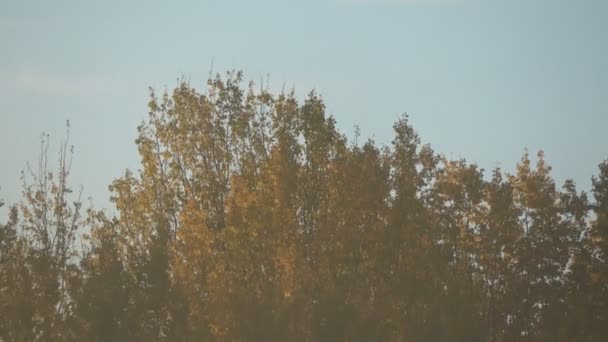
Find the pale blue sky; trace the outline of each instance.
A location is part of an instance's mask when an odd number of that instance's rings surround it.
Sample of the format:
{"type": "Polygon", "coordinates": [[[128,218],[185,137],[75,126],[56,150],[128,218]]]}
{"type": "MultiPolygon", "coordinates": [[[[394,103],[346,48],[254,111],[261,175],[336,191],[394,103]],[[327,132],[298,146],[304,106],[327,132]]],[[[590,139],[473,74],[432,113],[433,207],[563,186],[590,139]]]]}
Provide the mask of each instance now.
{"type": "Polygon", "coordinates": [[[272,88],[294,87],[300,95],[314,87],[323,95],[340,128],[349,134],[355,124],[360,124],[363,135],[384,143],[391,140],[391,126],[401,112],[408,112],[416,129],[436,150],[454,158],[463,157],[489,170],[499,164],[511,171],[526,146],[533,152],[542,147],[558,181],[573,177],[582,188],[587,188],[599,162],[608,156],[608,0],[375,0],[241,1],[57,1],[0,0],[0,197],[11,203],[19,198],[19,173],[27,161],[36,159],[40,132],[50,132],[55,147],[63,136],[65,119],[72,121],[72,142],[75,146],[73,182],[85,185],[85,196],[92,196],[99,207],[107,205],[107,185],[127,168],[138,169],[138,159],[134,139],[137,125],[146,115],[147,87],[173,87],[181,74],[201,86],[213,62],[216,72],[234,68],[245,70],[246,77],[256,80],[269,75],[272,88]]]}

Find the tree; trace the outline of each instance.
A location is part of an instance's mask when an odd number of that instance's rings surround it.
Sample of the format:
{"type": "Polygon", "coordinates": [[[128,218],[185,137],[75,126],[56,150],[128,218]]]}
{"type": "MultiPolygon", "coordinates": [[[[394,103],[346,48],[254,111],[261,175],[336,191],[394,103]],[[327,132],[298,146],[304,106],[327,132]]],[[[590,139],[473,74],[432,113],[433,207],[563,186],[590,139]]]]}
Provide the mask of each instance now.
{"type": "Polygon", "coordinates": [[[592,189],[595,200],[594,211],[595,219],[591,225],[589,232],[589,240],[590,250],[592,254],[590,276],[591,280],[592,296],[591,303],[587,303],[592,316],[591,323],[591,336],[593,336],[593,340],[602,340],[608,337],[608,316],[605,309],[608,305],[608,159],[599,165],[599,174],[592,179],[592,189]]]}
{"type": "Polygon", "coordinates": [[[503,341],[512,323],[512,316],[518,299],[515,297],[514,288],[517,281],[517,275],[513,266],[516,261],[516,243],[522,234],[519,228],[519,218],[521,214],[514,201],[514,189],[511,180],[505,178],[501,170],[497,168],[493,171],[491,179],[484,188],[484,202],[486,209],[483,213],[483,222],[479,230],[479,239],[477,243],[478,266],[483,286],[484,305],[481,313],[483,321],[487,323],[487,340],[492,341],[503,341]]]}
{"type": "Polygon", "coordinates": [[[560,223],[559,197],[554,183],[549,174],[551,169],[544,161],[544,153],[539,151],[536,169],[532,169],[530,160],[526,151],[517,167],[517,174],[511,178],[514,185],[515,203],[521,214],[520,218],[521,234],[516,243],[514,268],[518,278],[514,284],[517,295],[518,306],[513,314],[513,336],[520,336],[525,340],[543,337],[544,332],[550,332],[550,329],[543,329],[542,324],[554,319],[550,316],[558,312],[563,312],[562,303],[563,281],[570,257],[569,243],[572,239],[572,232],[568,226],[560,223]]]}
{"type": "Polygon", "coordinates": [[[0,224],[0,279],[0,316],[5,317],[0,324],[0,340],[33,340],[35,304],[33,300],[34,296],[34,286],[31,272],[27,262],[27,241],[18,235],[18,211],[17,206],[10,207],[9,221],[5,224],[0,224]]]}
{"type": "Polygon", "coordinates": [[[42,341],[51,340],[61,341],[73,339],[77,329],[77,324],[74,309],[73,294],[77,289],[80,270],[77,265],[78,254],[74,244],[76,237],[76,232],[80,225],[80,195],[70,204],[71,188],[68,181],[71,163],[72,149],[67,138],[60,148],[58,168],[56,173],[51,172],[48,166],[49,135],[42,135],[39,161],[35,169],[29,165],[23,174],[24,200],[17,206],[11,209],[9,224],[2,228],[2,286],[3,310],[10,312],[1,333],[8,339],[42,341]]]}
{"type": "Polygon", "coordinates": [[[88,225],[91,229],[88,239],[88,248],[83,255],[80,265],[82,273],[80,289],[75,297],[76,301],[76,312],[82,324],[82,329],[79,333],[80,337],[91,341],[126,340],[134,340],[136,335],[133,314],[135,310],[129,302],[133,295],[132,280],[126,270],[125,265],[124,241],[122,241],[117,228],[117,220],[109,220],[103,213],[89,210],[88,225]]]}

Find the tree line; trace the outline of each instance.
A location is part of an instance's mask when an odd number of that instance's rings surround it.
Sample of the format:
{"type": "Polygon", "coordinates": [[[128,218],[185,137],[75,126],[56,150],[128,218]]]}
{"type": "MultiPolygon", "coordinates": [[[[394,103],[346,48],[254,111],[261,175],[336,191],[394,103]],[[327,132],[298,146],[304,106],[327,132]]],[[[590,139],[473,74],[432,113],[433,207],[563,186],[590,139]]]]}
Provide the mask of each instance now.
{"type": "Polygon", "coordinates": [[[292,91],[277,94],[244,82],[241,71],[209,78],[206,89],[199,91],[185,81],[159,95],[150,89],[149,116],[137,129],[136,145],[142,162],[139,171],[127,171],[109,186],[116,214],[84,207],[79,192],[68,182],[72,153],[68,143],[63,144],[55,171],[47,159],[48,139],[43,138],[39,160],[23,173],[23,201],[10,207],[8,221],[0,226],[0,341],[608,341],[608,161],[604,161],[592,181],[591,196],[577,190],[572,180],[557,186],[541,151],[534,157],[525,152],[512,174],[497,168],[484,177],[484,170],[466,160],[449,160],[422,142],[405,114],[394,125],[394,138],[388,147],[369,140],[359,144],[359,135],[350,140],[337,130],[334,118],[326,114],[323,100],[313,91],[300,103],[292,91]]]}

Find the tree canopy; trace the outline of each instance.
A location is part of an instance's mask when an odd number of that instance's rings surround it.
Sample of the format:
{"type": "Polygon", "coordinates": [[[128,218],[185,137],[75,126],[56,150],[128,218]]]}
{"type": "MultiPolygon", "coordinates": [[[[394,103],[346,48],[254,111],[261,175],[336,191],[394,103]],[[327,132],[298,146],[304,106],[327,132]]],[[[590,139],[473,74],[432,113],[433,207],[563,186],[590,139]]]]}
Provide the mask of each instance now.
{"type": "Polygon", "coordinates": [[[323,99],[313,91],[301,102],[292,92],[275,94],[244,81],[241,72],[234,71],[211,78],[202,92],[183,80],[173,91],[159,94],[150,89],[149,116],[137,129],[136,145],[142,162],[139,171],[128,170],[109,185],[116,215],[82,207],[82,201],[69,183],[71,152],[68,141],[62,145],[57,171],[52,171],[47,159],[48,140],[43,137],[39,161],[24,172],[23,201],[11,207],[9,220],[0,229],[0,341],[532,341],[607,341],[608,333],[608,160],[601,163],[589,197],[570,180],[557,186],[541,150],[534,158],[526,150],[512,175],[495,168],[486,178],[482,168],[465,160],[450,160],[422,142],[405,114],[394,125],[394,138],[389,146],[349,139],[337,129],[335,119],[327,114],[323,99]]]}

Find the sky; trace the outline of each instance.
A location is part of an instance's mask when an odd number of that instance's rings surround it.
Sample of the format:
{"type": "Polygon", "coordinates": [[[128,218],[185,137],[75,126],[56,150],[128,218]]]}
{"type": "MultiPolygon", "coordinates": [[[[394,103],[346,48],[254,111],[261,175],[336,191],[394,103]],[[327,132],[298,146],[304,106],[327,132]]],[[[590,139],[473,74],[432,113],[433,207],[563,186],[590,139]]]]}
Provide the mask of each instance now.
{"type": "Polygon", "coordinates": [[[391,143],[393,122],[406,111],[423,141],[450,158],[464,158],[489,171],[498,166],[510,172],[526,148],[533,153],[542,148],[559,186],[566,178],[573,178],[581,189],[589,190],[598,165],[608,154],[608,0],[429,0],[185,1],[63,1],[0,0],[0,199],[12,204],[20,199],[22,169],[38,157],[42,131],[51,135],[51,160],[56,158],[58,145],[65,136],[65,122],[70,119],[70,141],[74,146],[72,184],[84,186],[84,198],[90,197],[97,208],[109,207],[107,186],[127,169],[138,170],[139,160],[134,142],[137,126],[147,115],[148,86],[160,90],[173,88],[181,76],[201,89],[210,71],[243,70],[248,80],[269,79],[271,89],[294,88],[301,100],[311,88],[320,92],[342,131],[351,136],[356,124],[360,126],[363,138],[373,138],[380,143],[391,143]]]}

